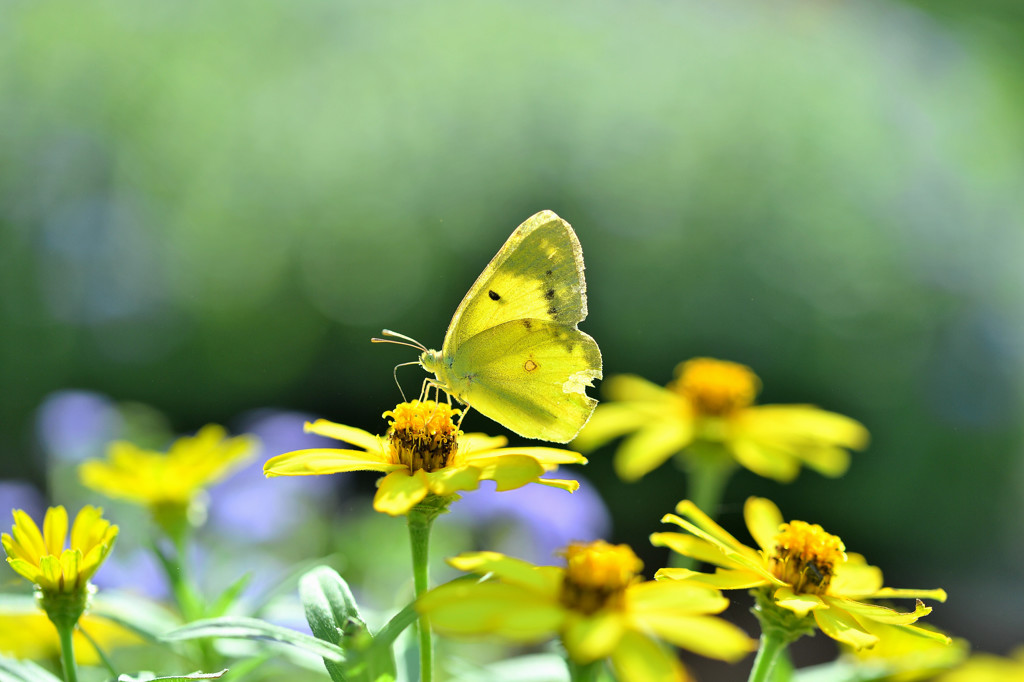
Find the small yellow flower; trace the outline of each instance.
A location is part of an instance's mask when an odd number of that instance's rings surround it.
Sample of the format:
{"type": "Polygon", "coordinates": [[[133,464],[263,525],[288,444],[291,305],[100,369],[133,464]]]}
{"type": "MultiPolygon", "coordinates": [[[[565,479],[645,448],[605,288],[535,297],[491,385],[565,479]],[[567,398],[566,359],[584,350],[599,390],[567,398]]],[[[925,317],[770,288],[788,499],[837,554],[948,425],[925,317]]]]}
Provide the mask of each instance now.
{"type": "Polygon", "coordinates": [[[35,584],[40,591],[46,594],[75,594],[87,591],[89,581],[113,547],[119,528],[102,518],[102,509],[90,506],[83,507],[76,517],[70,533],[70,548],[64,548],[68,533],[68,516],[64,506],[50,507],[45,516],[42,533],[31,518],[22,510],[13,510],[14,524],[11,534],[2,534],[2,544],[7,556],[7,561],[16,572],[35,584]]]}
{"type": "Polygon", "coordinates": [[[509,490],[534,482],[573,491],[579,487],[576,481],[540,478],[543,473],[557,469],[559,464],[586,463],[586,459],[577,453],[561,449],[542,447],[502,448],[508,441],[503,437],[490,437],[483,434],[463,434],[452,420],[460,411],[442,402],[413,400],[383,414],[390,426],[385,436],[378,436],[359,429],[322,420],[306,424],[306,431],[348,443],[361,449],[308,449],[282,454],[267,461],[263,469],[266,476],[320,475],[361,470],[385,472],[386,476],[381,480],[374,501],[374,509],[395,516],[404,515],[430,493],[442,497],[452,496],[456,491],[477,489],[480,480],[495,480],[498,490],[509,490]]]}
{"type": "Polygon", "coordinates": [[[1020,647],[1008,658],[982,653],[974,654],[960,667],[937,678],[935,682],[1024,682],[1024,647],[1020,647]]]}
{"type": "Polygon", "coordinates": [[[712,615],[722,612],[729,603],[717,590],[685,583],[644,581],[639,573],[643,565],[628,546],[598,542],[570,545],[566,551],[567,567],[537,566],[493,552],[466,553],[448,560],[455,568],[488,577],[480,582],[457,581],[440,586],[423,596],[415,605],[438,631],[453,635],[494,635],[517,642],[532,643],[559,636],[571,659],[582,665],[609,658],[618,678],[626,682],[656,682],[688,679],[678,659],[658,643],[660,639],[709,657],[735,662],[753,650],[755,644],[740,628],[712,615]]]}
{"type": "MultiPolygon", "coordinates": [[[[57,659],[62,651],[56,629],[41,611],[7,611],[0,611],[0,654],[18,659],[40,661],[57,659]]],[[[81,665],[99,665],[101,660],[95,648],[84,635],[83,630],[106,652],[115,647],[142,643],[142,639],[134,633],[104,618],[96,617],[86,613],[80,619],[73,635],[73,644],[76,662],[81,665]]]]}
{"type": "Polygon", "coordinates": [[[84,485],[108,496],[148,507],[156,512],[169,508],[186,509],[205,488],[225,477],[251,456],[256,446],[256,438],[249,436],[227,437],[226,429],[218,425],[206,425],[196,435],[177,439],[166,453],[146,450],[124,440],[110,444],[107,460],[88,460],[79,467],[79,475],[84,485]]]}
{"type": "Polygon", "coordinates": [[[841,540],[818,526],[799,521],[784,523],[777,507],[767,499],[752,497],[745,503],[744,514],[749,532],[759,546],[757,550],[742,544],[688,500],[680,502],[676,510],[682,517],[668,513],[662,520],[680,526],[689,533],[656,533],[651,535],[651,543],[717,566],[715,573],[707,574],[679,568],[662,568],[655,578],[683,580],[722,589],[759,588],[771,603],[800,617],[812,614],[815,624],[828,636],[857,649],[872,646],[880,640],[881,632],[873,624],[885,624],[907,633],[948,643],[949,637],[910,624],[931,612],[919,599],[946,600],[945,590],[916,590],[884,588],[880,569],[867,564],[863,556],[846,552],[841,540]],[[914,612],[904,613],[862,601],[891,598],[917,598],[914,612]]]}
{"type": "Polygon", "coordinates": [[[637,480],[683,450],[704,443],[720,444],[741,465],[760,475],[783,482],[793,480],[803,464],[829,476],[840,476],[849,466],[849,449],[863,449],[868,441],[868,432],[858,421],[808,405],[753,405],[762,383],[750,368],[740,364],[707,358],[694,358],[676,366],[676,379],[663,388],[635,375],[618,375],[607,380],[602,389],[611,402],[602,402],[574,444],[585,452],[621,436],[627,436],[616,453],[615,470],[623,480],[637,480]]]}

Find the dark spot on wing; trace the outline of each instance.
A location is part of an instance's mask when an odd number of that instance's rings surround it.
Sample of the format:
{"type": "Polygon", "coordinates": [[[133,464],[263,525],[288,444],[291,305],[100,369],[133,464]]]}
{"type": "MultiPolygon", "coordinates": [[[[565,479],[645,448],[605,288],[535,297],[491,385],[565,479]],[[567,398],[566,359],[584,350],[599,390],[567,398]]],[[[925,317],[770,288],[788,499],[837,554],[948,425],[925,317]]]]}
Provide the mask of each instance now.
{"type": "Polygon", "coordinates": [[[524,370],[528,372],[532,372],[536,370],[539,366],[535,361],[531,359],[527,359],[524,364],[524,370]]]}
{"type": "Polygon", "coordinates": [[[529,319],[525,318],[521,320],[523,324],[526,329],[529,330],[532,328],[532,321],[529,319]]]}
{"type": "Polygon", "coordinates": [[[548,308],[547,313],[553,318],[557,316],[558,312],[559,312],[557,307],[552,306],[548,308]]]}
{"type": "Polygon", "coordinates": [[[546,290],[544,294],[545,298],[549,301],[553,300],[555,296],[555,292],[553,288],[550,288],[546,290]]]}
{"type": "Polygon", "coordinates": [[[490,299],[496,301],[500,299],[501,297],[499,294],[492,290],[488,290],[488,295],[490,299]]]}
{"type": "Polygon", "coordinates": [[[545,273],[546,276],[551,276],[553,273],[554,272],[550,269],[547,269],[545,273]]]}

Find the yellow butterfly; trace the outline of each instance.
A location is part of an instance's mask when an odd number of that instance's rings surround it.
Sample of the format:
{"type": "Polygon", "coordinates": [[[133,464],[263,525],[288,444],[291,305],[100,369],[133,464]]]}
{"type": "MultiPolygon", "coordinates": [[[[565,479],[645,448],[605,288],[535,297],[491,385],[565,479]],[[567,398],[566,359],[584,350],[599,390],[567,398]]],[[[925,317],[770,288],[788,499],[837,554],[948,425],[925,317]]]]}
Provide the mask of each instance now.
{"type": "MultiPolygon", "coordinates": [[[[429,349],[409,337],[385,329],[382,335],[401,338],[423,352],[417,362],[436,377],[430,384],[524,437],[560,442],[571,441],[589,419],[598,401],[586,395],[585,389],[602,377],[602,360],[597,342],[576,327],[587,316],[586,289],[581,246],[571,226],[551,211],[541,211],[528,219],[516,229],[474,283],[458,307],[449,326],[440,352],[429,349]]],[[[372,339],[384,343],[390,339],[372,339]]]]}

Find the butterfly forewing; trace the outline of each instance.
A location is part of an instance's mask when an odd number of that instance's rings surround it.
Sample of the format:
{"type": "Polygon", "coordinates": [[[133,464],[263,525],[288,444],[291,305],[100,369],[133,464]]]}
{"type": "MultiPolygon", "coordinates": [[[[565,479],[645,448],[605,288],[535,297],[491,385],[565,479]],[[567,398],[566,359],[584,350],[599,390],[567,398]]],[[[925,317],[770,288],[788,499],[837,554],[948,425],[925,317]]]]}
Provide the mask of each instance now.
{"type": "Polygon", "coordinates": [[[518,227],[476,280],[456,311],[445,338],[442,352],[447,358],[459,354],[461,347],[470,339],[481,332],[512,320],[534,319],[554,322],[574,328],[587,314],[582,252],[578,239],[569,224],[550,211],[541,211],[528,219],[518,227]]]}

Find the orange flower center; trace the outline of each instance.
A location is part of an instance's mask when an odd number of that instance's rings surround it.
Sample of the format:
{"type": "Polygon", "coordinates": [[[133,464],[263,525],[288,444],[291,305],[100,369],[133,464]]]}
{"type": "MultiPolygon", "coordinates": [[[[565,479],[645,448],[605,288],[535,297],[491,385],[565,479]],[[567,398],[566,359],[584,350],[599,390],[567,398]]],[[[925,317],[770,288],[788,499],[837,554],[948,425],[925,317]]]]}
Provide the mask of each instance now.
{"type": "Polygon", "coordinates": [[[707,358],[695,358],[682,363],[676,369],[676,379],[669,384],[670,388],[689,400],[699,415],[708,416],[724,416],[751,405],[760,389],[760,381],[751,369],[738,363],[707,358]]]}
{"type": "Polygon", "coordinates": [[[396,406],[394,410],[385,412],[383,416],[389,419],[390,428],[387,437],[394,462],[409,466],[410,471],[422,470],[430,472],[445,468],[452,463],[457,452],[459,431],[452,418],[461,412],[444,403],[414,400],[396,406]]]}
{"type": "Polygon", "coordinates": [[[615,545],[600,540],[589,543],[572,543],[566,550],[567,566],[559,600],[565,607],[590,615],[607,606],[619,608],[623,605],[623,596],[627,587],[638,580],[643,564],[628,545],[615,545]]]}
{"type": "Polygon", "coordinates": [[[820,595],[825,593],[835,572],[836,566],[846,561],[845,548],[840,538],[824,531],[821,526],[797,520],[782,524],[774,542],[774,551],[770,558],[771,571],[775,576],[791,585],[794,592],[820,595]]]}

